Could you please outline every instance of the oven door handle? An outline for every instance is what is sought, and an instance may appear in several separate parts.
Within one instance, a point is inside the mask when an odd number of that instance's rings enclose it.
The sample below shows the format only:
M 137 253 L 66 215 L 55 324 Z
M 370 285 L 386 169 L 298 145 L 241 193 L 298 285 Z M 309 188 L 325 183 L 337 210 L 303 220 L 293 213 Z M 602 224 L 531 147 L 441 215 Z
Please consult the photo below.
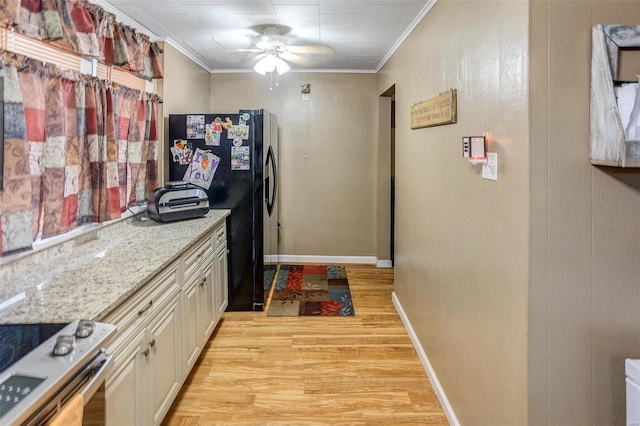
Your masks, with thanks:
M 83 400 L 85 405 L 88 403 L 98 390 L 105 381 L 107 373 L 110 371 L 113 365 L 113 356 L 105 354 L 104 349 L 101 351 L 104 356 L 103 360 L 97 363 L 97 365 L 93 368 L 97 368 L 97 370 L 90 381 L 85 387 L 82 391 Z

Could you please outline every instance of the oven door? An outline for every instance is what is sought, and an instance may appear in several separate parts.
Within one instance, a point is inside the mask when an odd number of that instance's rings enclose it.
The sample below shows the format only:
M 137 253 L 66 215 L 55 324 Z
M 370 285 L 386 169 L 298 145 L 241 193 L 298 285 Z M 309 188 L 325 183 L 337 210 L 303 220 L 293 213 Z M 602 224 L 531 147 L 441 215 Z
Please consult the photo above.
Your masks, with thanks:
M 47 401 L 42 403 L 23 425 L 39 425 L 48 424 L 52 426 L 68 426 L 73 424 L 92 425 L 105 425 L 105 414 L 104 385 L 106 376 L 112 365 L 112 357 L 101 351 L 70 380 L 66 383 Z

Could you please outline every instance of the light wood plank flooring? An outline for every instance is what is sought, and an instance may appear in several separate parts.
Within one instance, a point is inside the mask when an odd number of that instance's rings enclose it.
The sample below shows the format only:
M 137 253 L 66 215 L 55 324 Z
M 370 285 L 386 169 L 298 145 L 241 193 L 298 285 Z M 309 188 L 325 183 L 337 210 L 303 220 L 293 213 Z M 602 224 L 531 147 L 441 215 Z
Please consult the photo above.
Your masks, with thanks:
M 346 265 L 356 315 L 352 317 L 267 317 L 265 312 L 229 312 L 225 314 L 165 419 L 164 425 L 264 424 L 297 425 L 397 425 L 401 424 L 444 425 L 448 423 L 392 302 L 393 269 L 380 269 L 366 265 Z

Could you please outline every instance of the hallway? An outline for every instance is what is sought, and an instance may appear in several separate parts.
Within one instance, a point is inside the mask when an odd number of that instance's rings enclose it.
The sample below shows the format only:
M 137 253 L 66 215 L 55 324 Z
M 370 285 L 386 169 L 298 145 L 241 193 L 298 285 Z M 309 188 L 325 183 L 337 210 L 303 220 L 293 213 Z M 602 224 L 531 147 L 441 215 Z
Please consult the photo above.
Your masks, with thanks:
M 346 265 L 356 317 L 303 317 L 297 318 L 267 317 L 266 313 L 236 312 L 226 313 L 164 421 L 166 425 L 259 424 L 358 424 L 362 425 L 385 424 L 447 425 L 447 421 L 391 299 L 393 287 L 393 269 L 380 269 L 366 265 Z

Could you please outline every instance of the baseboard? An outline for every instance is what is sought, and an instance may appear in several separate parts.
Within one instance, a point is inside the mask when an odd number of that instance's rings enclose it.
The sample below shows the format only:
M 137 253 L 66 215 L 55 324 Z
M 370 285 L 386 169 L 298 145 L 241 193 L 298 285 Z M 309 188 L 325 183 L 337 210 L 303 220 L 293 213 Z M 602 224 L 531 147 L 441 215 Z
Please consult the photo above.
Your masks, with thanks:
M 376 266 L 379 268 L 389 268 L 393 267 L 392 261 L 390 260 L 377 260 L 376 262 Z
M 278 255 L 264 255 L 264 263 L 278 263 L 280 260 L 280 256 Z
M 327 264 L 331 263 L 350 264 L 376 264 L 376 258 L 372 256 L 323 256 L 301 255 L 279 255 L 277 260 L 281 263 L 322 263 Z
M 407 331 L 415 349 L 421 361 L 437 397 L 450 424 L 454 426 L 461 426 L 451 406 L 432 366 L 402 306 L 394 291 L 392 294 L 392 299 L 398 313 Z

